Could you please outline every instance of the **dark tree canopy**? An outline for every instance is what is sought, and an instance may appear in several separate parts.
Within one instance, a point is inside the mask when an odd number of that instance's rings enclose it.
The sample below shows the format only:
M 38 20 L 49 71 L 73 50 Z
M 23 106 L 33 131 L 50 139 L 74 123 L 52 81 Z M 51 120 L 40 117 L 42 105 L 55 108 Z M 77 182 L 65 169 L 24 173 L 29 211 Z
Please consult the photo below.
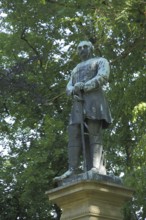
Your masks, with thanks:
M 70 111 L 71 100 L 66 96 L 65 91 L 68 78 L 73 67 L 79 62 L 76 52 L 76 46 L 80 40 L 89 40 L 94 44 L 96 56 L 106 57 L 110 61 L 111 72 L 109 85 L 105 88 L 106 94 L 110 103 L 113 120 L 111 127 L 104 135 L 104 147 L 107 153 L 107 170 L 121 176 L 127 186 L 134 188 L 135 192 L 132 202 L 125 207 L 125 220 L 131 220 L 135 219 L 142 220 L 146 215 L 146 127 L 145 123 L 146 117 L 146 65 L 145 61 L 146 31 L 146 4 L 144 0 L 79 0 L 2 0 L 0 4 L 0 31 L 0 57 L 1 61 L 0 70 L 0 143 L 1 156 L 0 161 L 1 166 L 0 175 L 0 216 L 1 220 L 24 219 L 34 220 L 51 219 L 57 219 L 51 210 L 54 209 L 45 195 L 45 191 L 53 187 L 52 181 L 53 177 L 64 172 L 67 167 L 67 135 L 68 115 Z

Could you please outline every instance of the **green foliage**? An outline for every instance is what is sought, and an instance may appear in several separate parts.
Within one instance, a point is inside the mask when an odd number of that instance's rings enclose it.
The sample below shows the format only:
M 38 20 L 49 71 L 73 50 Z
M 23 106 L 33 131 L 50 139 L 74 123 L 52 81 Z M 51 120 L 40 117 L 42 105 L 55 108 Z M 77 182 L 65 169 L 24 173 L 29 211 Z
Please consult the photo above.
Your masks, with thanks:
M 127 185 L 134 188 L 135 192 L 132 202 L 125 208 L 125 219 L 144 219 L 146 215 L 146 202 L 145 198 L 146 192 L 146 161 L 146 130 L 145 126 L 146 112 L 146 72 L 145 59 L 146 11 L 145 2 L 141 0 L 110 0 L 93 0 L 89 1 L 63 0 L 5 0 L 0 1 L 1 11 L 0 56 L 1 61 L 0 72 L 0 132 L 1 155 L 0 162 L 1 166 L 0 191 L 1 198 L 0 207 L 0 216 L 2 220 L 19 219 L 54 219 L 51 215 L 52 207 L 44 193 L 53 187 L 52 178 L 61 173 L 67 168 L 67 135 L 68 115 L 70 111 L 71 101 L 65 94 L 66 83 L 71 70 L 79 62 L 76 52 L 76 44 L 83 39 L 89 39 L 95 46 L 95 55 L 105 57 L 110 61 L 111 67 L 110 83 L 106 91 L 107 98 L 110 104 L 113 118 L 113 122 L 110 128 L 104 135 L 104 147 L 107 152 L 107 169 L 117 175 L 123 174 L 123 179 Z

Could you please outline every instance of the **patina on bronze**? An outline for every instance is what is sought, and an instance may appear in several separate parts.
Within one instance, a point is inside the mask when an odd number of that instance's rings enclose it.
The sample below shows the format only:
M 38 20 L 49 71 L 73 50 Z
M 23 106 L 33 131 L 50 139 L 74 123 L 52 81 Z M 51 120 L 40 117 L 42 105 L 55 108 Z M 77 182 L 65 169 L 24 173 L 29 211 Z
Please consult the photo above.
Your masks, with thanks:
M 86 171 L 90 171 L 95 172 L 99 174 L 106 174 L 106 169 L 105 164 L 104 153 L 102 143 L 102 129 L 107 129 L 111 121 L 111 116 L 110 112 L 102 87 L 104 85 L 108 82 L 110 71 L 109 63 L 105 58 L 101 57 L 93 57 L 93 53 L 94 47 L 90 41 L 83 41 L 79 43 L 77 50 L 80 57 L 81 61 L 73 70 L 69 81 L 66 90 L 68 95 L 72 96 L 73 102 L 70 118 L 68 131 L 69 135 L 68 152 L 69 165 L 69 169 L 62 175 L 58 177 L 55 177 L 54 181 L 60 181 L 75 174 L 77 172 L 79 164 L 79 160 L 83 143 L 82 138 L 84 135 L 85 145 L 85 149 L 83 148 L 86 153 L 84 160 L 86 160 Z M 81 129 L 83 124 L 83 129 Z

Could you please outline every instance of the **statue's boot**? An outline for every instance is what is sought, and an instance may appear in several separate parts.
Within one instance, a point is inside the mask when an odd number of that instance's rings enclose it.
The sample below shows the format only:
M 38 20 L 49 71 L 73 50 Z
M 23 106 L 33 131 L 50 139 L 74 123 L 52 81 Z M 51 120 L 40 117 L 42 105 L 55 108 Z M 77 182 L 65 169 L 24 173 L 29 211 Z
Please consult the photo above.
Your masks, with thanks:
M 92 154 L 92 166 L 91 171 L 101 174 L 106 175 L 105 161 L 104 156 L 103 148 L 101 144 L 95 144 L 91 146 L 92 151 L 91 156 Z
M 75 174 L 77 170 L 78 166 L 79 158 L 80 151 L 80 147 L 69 147 L 68 152 L 69 164 L 69 168 L 65 173 L 60 176 L 54 178 L 54 181 L 62 181 L 62 180 L 67 178 Z

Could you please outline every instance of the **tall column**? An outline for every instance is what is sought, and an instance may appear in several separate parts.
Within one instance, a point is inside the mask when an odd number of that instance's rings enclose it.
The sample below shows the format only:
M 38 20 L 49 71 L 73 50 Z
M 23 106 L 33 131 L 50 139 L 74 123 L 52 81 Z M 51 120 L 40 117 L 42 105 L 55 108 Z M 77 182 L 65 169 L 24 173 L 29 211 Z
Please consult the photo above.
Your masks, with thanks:
M 123 220 L 122 208 L 126 201 L 130 200 L 132 196 L 133 192 L 132 190 L 123 186 L 122 185 L 102 180 L 98 181 L 93 179 L 79 179 L 81 180 L 70 182 L 58 187 L 47 192 L 49 199 L 52 203 L 56 203 L 62 210 L 61 220 Z

